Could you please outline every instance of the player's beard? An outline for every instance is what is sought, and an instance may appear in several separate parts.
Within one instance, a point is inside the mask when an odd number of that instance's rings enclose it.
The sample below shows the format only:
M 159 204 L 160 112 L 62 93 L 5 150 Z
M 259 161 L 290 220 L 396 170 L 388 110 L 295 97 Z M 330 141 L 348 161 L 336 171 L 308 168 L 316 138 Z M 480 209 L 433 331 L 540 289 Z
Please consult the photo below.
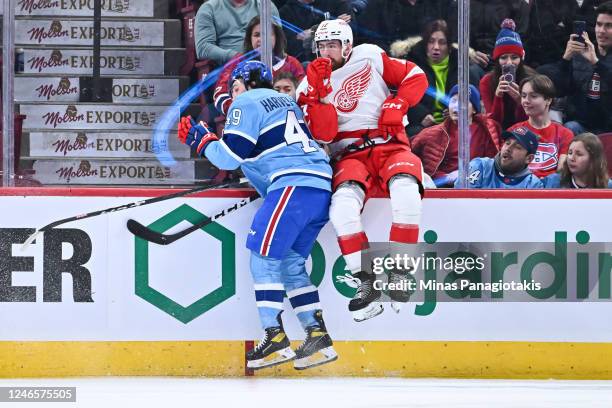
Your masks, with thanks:
M 344 59 L 341 58 L 341 59 L 337 61 L 333 59 L 331 59 L 332 66 L 332 70 L 336 70 L 340 68 L 344 65 L 345 62 Z

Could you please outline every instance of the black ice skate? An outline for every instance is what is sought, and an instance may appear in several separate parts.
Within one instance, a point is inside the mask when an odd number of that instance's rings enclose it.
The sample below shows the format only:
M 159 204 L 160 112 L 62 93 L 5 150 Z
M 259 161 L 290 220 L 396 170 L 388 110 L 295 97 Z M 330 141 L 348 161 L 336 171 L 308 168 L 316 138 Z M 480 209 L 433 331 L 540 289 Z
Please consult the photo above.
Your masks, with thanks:
M 314 316 L 318 324 L 307 328 L 307 336 L 303 343 L 295 350 L 295 357 L 294 368 L 298 370 L 302 370 L 334 361 L 337 359 L 337 354 L 332 347 L 333 343 L 331 338 L 327 332 L 325 325 L 322 318 L 322 310 L 317 310 Z
M 357 292 L 353 298 L 349 303 L 349 310 L 352 314 L 355 321 L 360 322 L 374 317 L 382 313 L 384 309 L 382 304 L 379 301 L 381 297 L 381 291 L 374 288 L 375 274 L 361 271 L 353 275 L 359 282 Z
M 266 329 L 263 339 L 259 342 L 255 348 L 246 353 L 247 367 L 255 370 L 276 365 L 293 360 L 295 357 L 295 352 L 291 349 L 289 340 L 285 333 L 280 316 L 282 312 L 278 314 L 277 319 L 279 326 L 272 327 Z
M 392 301 L 391 306 L 393 310 L 397 313 L 400 311 L 402 304 L 408 302 L 414 291 L 410 285 L 412 281 L 412 285 L 416 285 L 416 282 L 414 278 L 410 273 L 411 269 L 393 269 L 389 271 L 388 278 L 388 283 L 390 288 L 387 293 Z

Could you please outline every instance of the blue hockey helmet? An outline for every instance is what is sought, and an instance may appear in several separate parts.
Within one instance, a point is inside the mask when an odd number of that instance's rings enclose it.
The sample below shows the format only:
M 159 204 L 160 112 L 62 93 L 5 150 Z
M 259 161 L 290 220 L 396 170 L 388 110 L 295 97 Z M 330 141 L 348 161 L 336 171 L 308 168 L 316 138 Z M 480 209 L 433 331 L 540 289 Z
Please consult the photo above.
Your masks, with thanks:
M 254 60 L 244 61 L 238 64 L 231 74 L 229 84 L 229 88 L 231 91 L 233 83 L 237 79 L 243 79 L 246 85 L 252 88 L 272 88 L 272 72 L 264 63 Z

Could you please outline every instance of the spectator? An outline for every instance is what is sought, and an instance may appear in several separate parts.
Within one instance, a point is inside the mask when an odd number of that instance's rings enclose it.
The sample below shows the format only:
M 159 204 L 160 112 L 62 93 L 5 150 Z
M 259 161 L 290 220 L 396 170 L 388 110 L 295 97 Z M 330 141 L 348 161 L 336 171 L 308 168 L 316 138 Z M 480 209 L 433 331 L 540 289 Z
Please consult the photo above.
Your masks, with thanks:
M 555 96 L 555 90 L 552 81 L 546 75 L 535 75 L 522 81 L 520 85 L 521 104 L 528 116 L 528 120 L 516 124 L 508 130 L 520 127 L 527 128 L 539 136 L 539 146 L 535 158 L 529 167 L 532 172 L 540 178 L 556 172 L 558 168 L 561 168 L 566 158 L 568 148 L 573 136 L 572 132 L 560 124 L 550 119 L 550 107 Z
M 578 6 L 575 0 L 531 0 L 531 7 L 528 30 L 525 43 L 526 55 L 525 59 L 528 64 L 533 67 L 558 61 L 562 57 L 565 47 L 566 40 L 572 32 L 573 28 L 574 15 Z
M 499 153 L 493 158 L 477 158 L 470 161 L 468 181 L 470 188 L 542 188 L 542 182 L 529 170 L 528 166 L 534 158 L 538 147 L 537 135 L 526 128 L 517 128 L 509 132 L 502 132 L 504 142 Z
M 569 147 L 567 159 L 561 168 L 561 172 L 549 175 L 542 180 L 545 188 L 572 188 L 576 189 L 587 188 L 612 188 L 612 182 L 609 178 L 607 166 L 607 162 L 602 143 L 598 137 L 591 133 L 584 133 L 575 137 L 572 141 Z
M 458 75 L 458 54 L 457 49 L 450 45 L 450 37 L 447 23 L 443 20 L 434 20 L 426 25 L 422 37 L 417 37 L 395 42 L 391 45 L 391 55 L 397 57 L 410 60 L 418 65 L 425 72 L 430 87 L 419 104 L 409 110 L 408 115 L 409 123 L 405 130 L 409 136 L 414 136 L 426 128 L 441 123 L 445 119 L 444 114 L 447 108 L 444 104 L 447 92 L 457 83 Z M 477 84 L 477 78 L 470 78 L 471 83 Z
M 282 72 L 290 72 L 296 78 L 300 80 L 304 77 L 305 73 L 303 68 L 299 61 L 293 57 L 285 54 L 286 40 L 283 31 L 280 26 L 273 24 L 272 42 L 274 63 L 273 68 L 273 75 Z M 239 62 L 239 58 L 235 58 L 232 62 L 228 63 L 220 75 L 215 86 L 213 97 L 216 109 L 225 116 L 232 102 L 229 91 L 229 86 L 228 82 L 232 72 Z M 243 45 L 244 53 L 247 53 L 261 46 L 260 16 L 255 16 L 249 23 L 247 27 Z
M 288 44 L 287 49 L 290 55 L 294 56 L 300 61 L 305 62 L 313 59 L 312 36 L 314 32 L 311 27 L 318 25 L 321 21 L 338 18 L 350 23 L 354 17 L 351 4 L 349 0 L 287 0 L 285 5 L 279 9 L 280 17 L 285 21 L 305 30 L 296 35 L 293 31 L 285 29 L 286 36 L 288 40 Z
M 586 21 L 587 31 L 589 35 L 589 38 L 595 38 L 595 33 L 594 29 L 596 24 L 597 14 L 597 8 L 604 3 L 610 0 L 575 0 L 576 7 L 573 13 L 573 19 L 576 20 Z
M 290 72 L 279 72 L 274 78 L 273 82 L 273 86 L 276 91 L 286 94 L 290 96 L 296 101 L 296 90 L 299 83 L 295 76 Z
M 455 0 L 369 0 L 367 5 L 359 17 L 358 26 L 355 30 L 358 43 L 371 43 L 379 46 L 388 52 L 391 44 L 394 40 L 420 35 L 426 24 L 434 20 L 447 19 L 451 10 L 457 7 Z
M 198 10 L 195 20 L 195 34 L 196 54 L 198 59 L 210 59 L 220 65 L 225 63 L 241 51 L 247 25 L 251 19 L 259 14 L 258 0 L 207 0 Z M 272 14 L 278 16 L 278 11 L 272 3 Z
M 529 4 L 524 0 L 471 0 L 470 5 L 470 45 L 477 52 L 472 57 L 472 62 L 479 64 L 484 71 L 493 64 L 491 57 L 496 46 L 498 32 L 500 26 L 505 19 L 511 19 L 516 22 L 516 32 L 520 35 L 524 35 L 527 33 L 529 21 Z
M 576 34 L 571 35 L 561 62 L 541 67 L 540 71 L 550 76 L 554 81 L 560 95 L 568 96 L 566 115 L 568 121 L 565 125 L 572 130 L 575 135 L 589 131 L 596 133 L 602 133 L 612 130 L 612 0 L 598 6 L 595 30 L 597 45 L 596 47 L 590 39 L 587 33 L 583 33 L 582 43 Z
M 484 104 L 486 112 L 505 129 L 513 124 L 528 119 L 521 105 L 521 100 L 518 83 L 535 72 L 523 63 L 525 54 L 520 35 L 515 32 L 515 23 L 511 20 L 504 20 L 493 51 L 493 71 L 485 75 L 480 82 L 480 91 Z M 507 74 L 501 74 L 511 68 L 515 71 L 512 81 Z
M 421 158 L 425 172 L 435 180 L 447 177 L 446 181 L 438 186 L 453 185 L 456 178 L 456 172 L 458 168 L 458 148 L 459 144 L 458 129 L 458 85 L 454 85 L 449 94 L 449 117 L 441 124 L 426 129 L 413 138 L 411 142 L 413 152 Z M 481 113 L 481 104 L 479 92 L 475 86 L 470 85 L 469 92 L 470 103 L 468 107 L 468 118 L 470 125 L 470 158 L 483 157 L 493 157 L 498 153 L 501 142 L 501 129 L 499 124 Z

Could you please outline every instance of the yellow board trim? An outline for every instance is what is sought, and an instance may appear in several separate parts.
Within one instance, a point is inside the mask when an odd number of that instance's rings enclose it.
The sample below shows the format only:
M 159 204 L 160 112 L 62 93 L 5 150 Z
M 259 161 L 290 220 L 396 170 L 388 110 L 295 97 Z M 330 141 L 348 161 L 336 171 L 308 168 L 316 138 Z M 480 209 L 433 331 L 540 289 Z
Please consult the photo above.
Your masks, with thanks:
M 114 376 L 244 376 L 244 341 L 158 341 L 100 342 L 67 342 L 0 342 L 0 377 L 9 378 L 34 377 Z
M 303 371 L 294 370 L 291 363 L 256 371 L 256 377 L 291 376 L 338 376 L 472 378 L 547 379 L 571 379 L 612 380 L 612 343 L 508 342 L 475 342 L 337 341 L 333 344 L 340 358 L 335 362 Z M 14 342 L 0 342 L 0 377 L 7 378 L 38 377 L 103 376 L 213 376 L 236 377 L 245 375 L 244 353 L 245 345 L 243 341 L 173 341 L 161 342 L 143 341 L 121 342 Z

